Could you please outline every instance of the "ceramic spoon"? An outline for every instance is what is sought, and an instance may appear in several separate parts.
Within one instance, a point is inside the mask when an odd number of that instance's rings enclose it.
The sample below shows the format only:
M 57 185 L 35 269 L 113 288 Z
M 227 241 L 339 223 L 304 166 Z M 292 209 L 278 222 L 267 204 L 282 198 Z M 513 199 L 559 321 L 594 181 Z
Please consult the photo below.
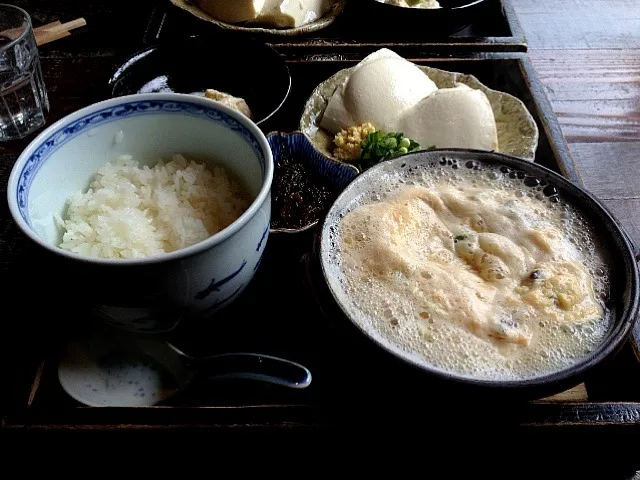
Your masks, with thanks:
M 238 353 L 227 353 L 201 357 L 194 357 L 185 353 L 169 342 L 161 342 L 146 340 L 137 340 L 137 344 L 140 350 L 164 364 L 182 378 L 192 381 L 197 377 L 202 379 L 235 378 L 250 379 L 296 389 L 302 389 L 308 387 L 311 382 L 311 373 L 307 368 L 297 363 L 281 358 L 263 354 L 242 352 Z
M 61 386 L 74 399 L 88 406 L 113 406 L 130 407 L 155 405 L 186 389 L 196 381 L 204 381 L 223 378 L 239 378 L 269 383 L 290 388 L 301 389 L 308 387 L 311 382 L 311 373 L 304 366 L 281 358 L 254 353 L 228 353 L 198 358 L 189 356 L 166 341 L 131 339 L 116 339 L 94 335 L 85 341 L 71 343 L 59 364 L 58 375 Z

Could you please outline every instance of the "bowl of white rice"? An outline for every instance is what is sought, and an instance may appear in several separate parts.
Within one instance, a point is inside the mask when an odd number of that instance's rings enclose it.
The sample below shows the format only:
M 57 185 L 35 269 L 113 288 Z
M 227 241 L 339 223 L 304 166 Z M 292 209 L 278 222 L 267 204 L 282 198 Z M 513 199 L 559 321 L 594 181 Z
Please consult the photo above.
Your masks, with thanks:
M 124 96 L 90 105 L 54 123 L 29 144 L 15 163 L 8 182 L 8 202 L 13 219 L 28 238 L 49 254 L 70 294 L 69 303 L 76 299 L 91 306 L 91 312 L 110 323 L 130 329 L 155 332 L 170 329 L 186 318 L 207 318 L 236 299 L 249 283 L 259 266 L 269 234 L 273 172 L 273 158 L 265 136 L 251 119 L 215 101 L 185 94 L 155 93 Z

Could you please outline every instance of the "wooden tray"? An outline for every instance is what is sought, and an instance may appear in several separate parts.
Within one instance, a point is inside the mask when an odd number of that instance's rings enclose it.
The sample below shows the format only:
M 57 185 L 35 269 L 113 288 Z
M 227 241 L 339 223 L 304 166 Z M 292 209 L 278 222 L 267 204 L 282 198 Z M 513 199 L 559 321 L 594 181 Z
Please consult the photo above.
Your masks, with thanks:
M 350 0 L 347 4 L 343 12 L 333 24 L 324 29 L 304 35 L 290 37 L 256 36 L 287 56 L 299 55 L 300 51 L 307 53 L 332 51 L 337 52 L 362 52 L 385 46 L 391 48 L 401 45 L 413 47 L 417 51 L 461 53 L 472 51 L 527 51 L 527 45 L 525 37 L 514 10 L 509 0 L 490 0 L 483 15 L 461 30 L 449 35 L 428 37 L 414 29 L 402 29 L 401 26 L 387 25 L 382 28 L 373 28 L 374 20 L 363 14 L 358 1 Z M 167 2 L 155 7 L 145 31 L 144 42 L 150 44 L 165 40 L 170 41 L 184 36 L 214 35 L 223 31 L 221 28 L 203 21 Z
M 91 408 L 78 404 L 63 392 L 57 380 L 57 355 L 72 335 L 87 326 L 86 312 L 74 311 L 67 303 L 69 293 L 55 283 L 55 273 L 47 270 L 48 258 L 37 249 L 20 243 L 21 236 L 5 208 L 0 214 L 6 225 L 4 240 L 20 247 L 8 252 L 2 265 L 6 278 L 14 279 L 6 289 L 6 309 L 19 312 L 19 321 L 5 322 L 5 338 L 13 339 L 2 352 L 9 358 L 3 364 L 7 388 L 2 396 L 2 429 L 10 432 L 33 431 L 144 431 L 165 432 L 207 430 L 212 432 L 247 431 L 291 432 L 413 428 L 421 426 L 440 432 L 458 426 L 480 430 L 504 428 L 527 434 L 539 432 L 557 439 L 564 432 L 571 432 L 573 441 L 586 441 L 583 432 L 598 432 L 600 445 L 605 436 L 640 427 L 640 365 L 630 344 L 610 362 L 593 371 L 584 384 L 556 396 L 533 402 L 484 403 L 468 398 L 456 398 L 418 374 L 382 361 L 367 345 L 355 342 L 342 332 L 341 323 L 318 293 L 318 278 L 313 265 L 313 232 L 271 235 L 259 273 L 244 294 L 212 323 L 191 326 L 176 333 L 177 341 L 187 343 L 191 348 L 212 353 L 237 350 L 254 351 L 285 357 L 306 365 L 313 373 L 312 386 L 302 391 L 236 381 L 213 383 L 206 388 L 187 391 L 171 399 L 165 406 L 139 408 Z M 490 87 L 511 93 L 523 100 L 535 118 L 541 131 L 536 160 L 579 183 L 579 177 L 550 106 L 526 56 L 518 53 L 473 54 L 463 58 L 409 57 L 415 61 L 440 68 L 473 74 Z M 280 112 L 262 126 L 265 132 L 295 130 L 305 101 L 313 87 L 339 69 L 352 65 L 357 59 L 336 61 L 315 55 L 288 62 L 294 80 L 291 94 Z M 9 170 L 0 169 L 5 182 Z

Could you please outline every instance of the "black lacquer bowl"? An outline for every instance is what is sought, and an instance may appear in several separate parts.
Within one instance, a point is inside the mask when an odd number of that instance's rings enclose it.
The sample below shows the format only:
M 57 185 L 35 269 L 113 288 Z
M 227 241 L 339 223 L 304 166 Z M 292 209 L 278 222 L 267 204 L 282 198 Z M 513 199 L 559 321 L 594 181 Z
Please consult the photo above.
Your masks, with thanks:
M 402 365 L 412 367 L 433 380 L 443 382 L 454 389 L 472 389 L 476 394 L 509 398 L 532 399 L 545 397 L 568 389 L 584 381 L 586 374 L 614 355 L 624 344 L 634 325 L 638 311 L 640 288 L 637 262 L 640 258 L 634 251 L 627 235 L 600 201 L 581 188 L 545 167 L 510 156 L 490 152 L 460 149 L 448 149 L 412 153 L 383 162 L 360 174 L 342 193 L 333 204 L 316 239 L 315 250 L 321 272 L 319 276 L 324 281 L 325 299 L 333 304 L 333 318 L 345 318 L 343 324 L 356 341 L 362 342 L 388 358 L 388 365 Z M 578 209 L 590 224 L 598 242 L 605 248 L 611 273 L 611 284 L 606 303 L 611 315 L 609 330 L 602 341 L 594 350 L 568 367 L 555 372 L 521 380 L 486 380 L 439 369 L 419 357 L 397 347 L 369 328 L 365 328 L 354 316 L 350 300 L 338 277 L 336 263 L 330 260 L 336 248 L 332 231 L 356 199 L 371 190 L 372 180 L 412 168 L 452 168 L 441 164 L 443 159 L 454 159 L 463 169 L 469 161 L 477 161 L 485 165 L 497 165 L 524 179 L 531 177 L 554 188 L 560 200 Z
M 489 2 L 485 0 L 438 0 L 442 8 L 434 9 L 427 9 L 402 7 L 373 0 L 361 0 L 366 6 L 367 12 L 373 18 L 391 28 L 400 29 L 419 29 L 420 34 L 427 37 L 446 36 L 457 32 L 477 21 L 485 20 L 487 11 L 486 7 Z
M 244 99 L 252 111 L 252 120 L 259 125 L 277 112 L 288 96 L 291 85 L 291 76 L 285 61 L 274 49 L 263 43 L 231 33 L 223 33 L 202 37 L 189 37 L 152 46 L 128 56 L 115 71 L 109 81 L 109 94 L 114 97 L 137 93 L 170 92 L 192 94 L 202 96 L 206 89 L 214 89 Z

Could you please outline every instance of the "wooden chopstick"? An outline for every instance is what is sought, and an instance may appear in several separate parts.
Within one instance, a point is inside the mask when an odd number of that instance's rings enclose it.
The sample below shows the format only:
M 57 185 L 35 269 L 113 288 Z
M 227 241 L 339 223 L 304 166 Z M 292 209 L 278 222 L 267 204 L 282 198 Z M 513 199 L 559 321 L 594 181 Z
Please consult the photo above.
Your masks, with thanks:
M 37 27 L 34 30 L 40 29 L 44 30 L 48 29 L 61 25 L 61 24 L 60 20 L 58 20 L 53 22 Z
M 37 45 L 39 46 L 71 35 L 70 30 L 76 29 L 86 25 L 86 20 L 83 18 L 79 18 L 62 24 L 59 20 L 37 27 L 33 29 Z M 4 36 L 10 39 L 14 39 L 18 37 L 23 30 L 19 28 L 15 28 L 0 32 L 0 35 Z
M 79 18 L 68 22 L 55 25 L 49 24 L 35 28 L 34 31 L 37 46 L 45 44 L 70 35 L 69 31 L 86 25 L 86 20 L 83 18 Z

